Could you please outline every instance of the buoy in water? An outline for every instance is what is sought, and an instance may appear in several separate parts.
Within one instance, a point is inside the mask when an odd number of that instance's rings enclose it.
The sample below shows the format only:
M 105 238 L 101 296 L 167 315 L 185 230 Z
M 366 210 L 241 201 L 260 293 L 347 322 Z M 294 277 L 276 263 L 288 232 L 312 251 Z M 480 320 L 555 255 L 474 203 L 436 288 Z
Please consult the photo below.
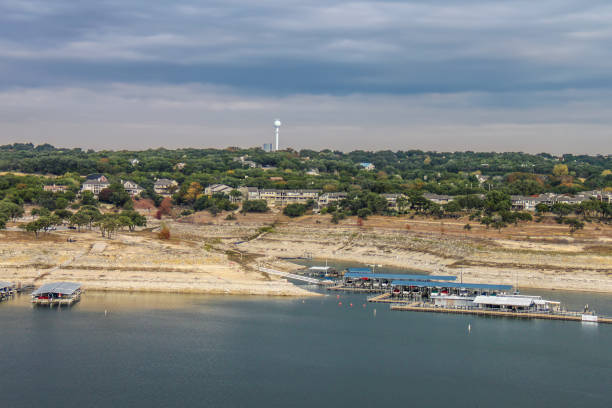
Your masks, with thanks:
M 338 305 L 341 306 L 342 304 L 342 302 L 339 302 Z
M 364 309 L 366 306 L 366 304 L 363 304 Z
M 468 324 L 468 333 L 472 332 L 471 331 L 471 324 Z
M 341 298 L 340 297 L 340 295 L 337 295 L 337 299 Z
M 353 307 L 353 305 L 354 304 L 350 303 L 350 307 Z

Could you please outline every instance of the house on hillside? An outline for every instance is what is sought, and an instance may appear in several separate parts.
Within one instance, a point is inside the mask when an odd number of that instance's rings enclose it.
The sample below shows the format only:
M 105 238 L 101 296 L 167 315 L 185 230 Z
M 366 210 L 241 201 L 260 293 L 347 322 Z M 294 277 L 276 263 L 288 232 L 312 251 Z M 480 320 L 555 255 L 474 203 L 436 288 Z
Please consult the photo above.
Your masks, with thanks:
M 398 203 L 398 199 L 404 195 L 401 194 L 393 193 L 391 194 L 381 194 L 386 200 L 387 201 L 388 209 L 397 211 L 399 210 Z
M 81 192 L 90 191 L 97 197 L 101 190 L 109 187 L 110 183 L 104 175 L 96 173 L 97 174 L 92 174 L 88 175 L 86 181 L 82 184 Z
M 317 202 L 318 206 L 320 207 L 324 207 L 332 203 L 336 203 L 342 200 L 347 198 L 348 194 L 345 192 L 327 192 L 329 193 L 324 193 L 319 196 Z
M 247 160 L 249 156 L 247 155 L 243 155 L 245 156 L 235 157 L 232 160 L 235 162 L 241 162 L 239 163 L 243 166 L 247 166 L 251 168 L 255 168 L 258 167 L 257 163 L 251 160 Z
M 167 197 L 172 195 L 176 191 L 178 184 L 176 181 L 168 179 L 157 179 L 154 184 L 154 190 L 156 194 Z
M 373 171 L 375 168 L 374 164 L 373 164 L 369 162 L 363 162 L 358 164 L 365 170 L 369 171 Z
M 234 188 L 226 185 L 224 184 L 214 184 L 210 185 L 204 189 L 204 194 L 210 196 L 214 194 L 221 193 L 225 194 L 229 196 L 231 191 L 235 189 Z
M 453 196 L 428 193 L 423 193 L 423 197 L 428 200 L 441 205 L 447 204 L 455 199 L 454 198 Z
M 278 205 L 282 206 L 293 203 L 299 203 L 304 204 L 310 200 L 312 200 L 316 203 L 321 190 L 307 190 L 305 189 L 295 190 L 263 189 L 256 191 L 249 187 L 247 193 L 249 199 L 256 199 L 251 197 L 257 195 L 258 199 L 266 200 L 271 205 Z
M 539 204 L 545 200 L 538 196 L 529 196 L 511 195 L 511 201 L 512 209 L 514 210 L 535 211 L 535 207 Z
M 260 199 L 259 189 L 256 187 L 245 187 L 240 190 L 243 191 L 243 196 L 248 200 L 256 200 Z
M 68 190 L 68 186 L 62 185 L 58 185 L 55 184 L 51 185 L 46 185 L 43 187 L 44 191 L 49 191 L 53 193 L 62 192 L 64 192 Z
M 130 196 L 134 197 L 139 195 L 145 190 L 141 187 L 136 183 L 132 181 L 124 181 L 122 180 L 121 182 L 125 190 Z

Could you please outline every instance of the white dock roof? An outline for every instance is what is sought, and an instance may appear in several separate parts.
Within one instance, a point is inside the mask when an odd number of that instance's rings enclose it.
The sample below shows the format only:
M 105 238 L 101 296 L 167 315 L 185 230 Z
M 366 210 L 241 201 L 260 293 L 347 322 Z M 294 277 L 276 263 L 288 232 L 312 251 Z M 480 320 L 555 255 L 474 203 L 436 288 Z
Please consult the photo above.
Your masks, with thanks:
M 513 297 L 501 296 L 477 296 L 472 303 L 477 304 L 506 306 L 529 307 L 534 303 L 534 299 L 529 297 L 519 297 L 511 296 Z

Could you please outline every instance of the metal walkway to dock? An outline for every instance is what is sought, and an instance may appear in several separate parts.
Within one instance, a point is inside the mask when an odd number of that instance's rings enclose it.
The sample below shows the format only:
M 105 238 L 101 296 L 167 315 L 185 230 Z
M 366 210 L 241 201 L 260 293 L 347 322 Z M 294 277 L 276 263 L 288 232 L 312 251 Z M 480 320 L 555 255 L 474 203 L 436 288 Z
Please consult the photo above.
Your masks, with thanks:
M 325 285 L 325 281 L 320 280 L 318 279 L 281 271 L 276 270 L 260 266 L 256 268 L 261 272 L 263 272 L 274 275 L 292 279 L 312 284 Z

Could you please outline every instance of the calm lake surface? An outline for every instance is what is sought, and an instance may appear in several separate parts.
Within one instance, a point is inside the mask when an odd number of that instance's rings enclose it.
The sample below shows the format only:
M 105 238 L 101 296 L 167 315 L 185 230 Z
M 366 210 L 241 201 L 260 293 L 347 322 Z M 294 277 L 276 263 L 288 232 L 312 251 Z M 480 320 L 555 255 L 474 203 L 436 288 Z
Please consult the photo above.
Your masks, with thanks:
M 88 292 L 75 307 L 61 309 L 31 308 L 28 295 L 0 303 L 0 405 L 4 407 L 166 407 L 170 406 L 251 407 L 370 407 L 388 405 L 435 407 L 540 407 L 559 406 L 611 407 L 612 395 L 612 325 L 604 325 L 390 311 L 386 304 L 366 304 L 364 295 L 343 294 L 304 299 L 113 293 Z M 612 314 L 612 296 L 552 291 L 541 294 L 582 308 L 586 302 L 601 313 Z

